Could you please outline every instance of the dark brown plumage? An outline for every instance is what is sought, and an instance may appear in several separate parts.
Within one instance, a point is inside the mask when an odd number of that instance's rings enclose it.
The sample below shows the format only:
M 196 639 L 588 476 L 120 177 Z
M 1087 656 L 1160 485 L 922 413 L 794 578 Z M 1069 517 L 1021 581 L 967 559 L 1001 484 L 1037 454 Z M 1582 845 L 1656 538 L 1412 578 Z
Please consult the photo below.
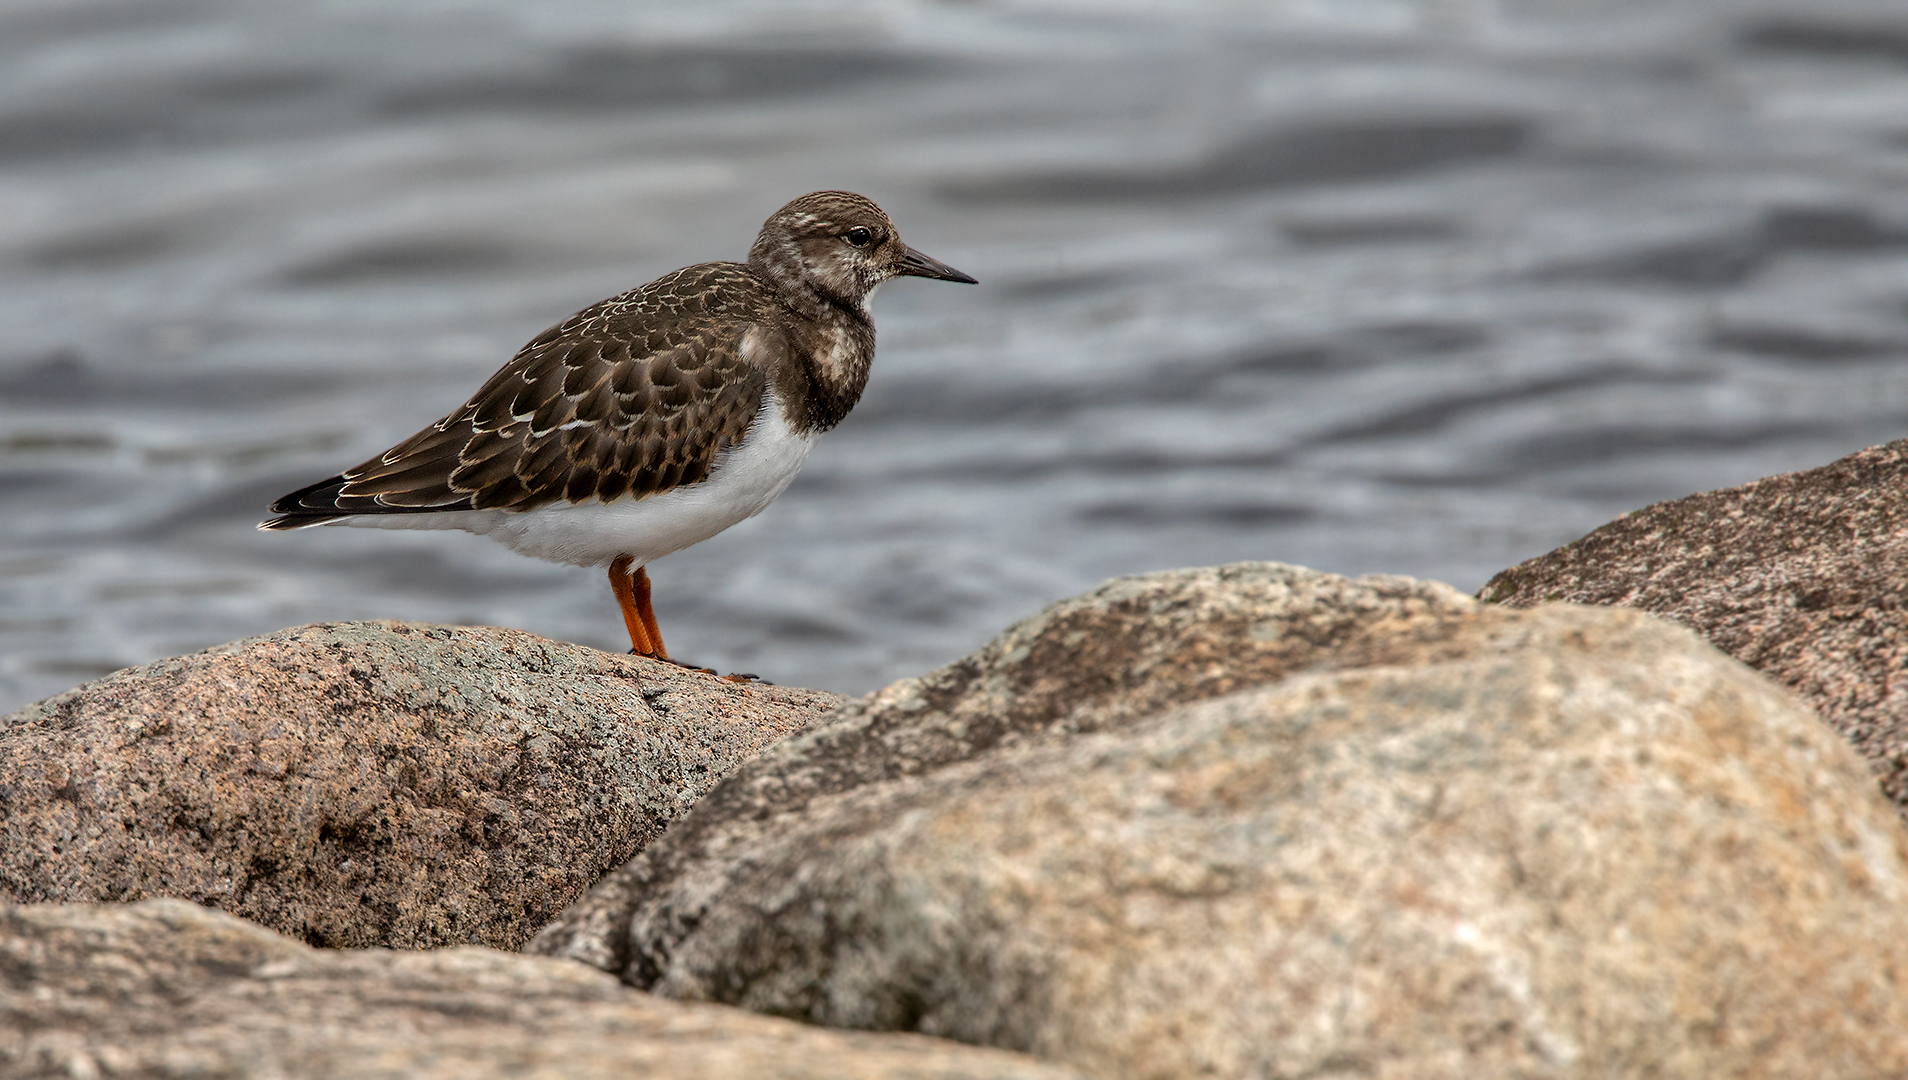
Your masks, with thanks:
M 904 275 L 972 283 L 973 279 L 907 247 L 882 209 L 858 194 L 827 190 L 793 200 L 765 221 L 745 263 L 715 262 L 686 267 L 630 292 L 592 305 L 533 339 L 456 411 L 369 461 L 277 499 L 261 529 L 285 530 L 332 522 L 466 529 L 494 536 L 524 553 L 584 565 L 608 565 L 637 651 L 665 656 L 648 602 L 645 562 L 714 534 L 768 505 L 798 469 L 814 437 L 838 424 L 861 397 L 874 355 L 875 331 L 864 301 L 881 282 Z M 709 485 L 721 495 L 632 514 L 581 516 L 583 508 L 621 506 Z M 731 479 L 712 484 L 727 459 L 760 431 L 769 408 L 774 433 L 758 438 L 759 459 Z
M 266 523 L 265 528 L 299 527 L 303 516 L 489 509 L 524 511 L 554 503 L 639 497 L 705 479 L 720 452 L 740 442 L 760 407 L 768 372 L 740 357 L 742 337 L 755 327 L 775 322 L 775 298 L 742 264 L 712 263 L 686 268 L 621 296 L 600 302 L 536 337 L 457 410 L 381 455 L 275 502 L 271 510 L 287 517 Z
M 530 341 L 459 409 L 377 457 L 274 501 L 263 530 L 291 529 L 354 515 L 497 509 L 527 511 L 555 503 L 637 498 L 705 480 L 719 455 L 743 439 L 772 381 L 793 428 L 807 433 L 837 425 L 861 396 L 874 350 L 874 328 L 862 302 L 875 286 L 898 273 L 969 282 L 973 280 L 902 245 L 886 215 L 871 201 L 848 192 L 818 192 L 793 201 L 766 222 L 747 263 L 714 262 L 688 267 L 585 309 Z M 872 272 L 856 265 L 818 276 L 810 249 L 856 228 L 868 230 Z M 744 357 L 743 343 L 753 333 L 751 355 Z

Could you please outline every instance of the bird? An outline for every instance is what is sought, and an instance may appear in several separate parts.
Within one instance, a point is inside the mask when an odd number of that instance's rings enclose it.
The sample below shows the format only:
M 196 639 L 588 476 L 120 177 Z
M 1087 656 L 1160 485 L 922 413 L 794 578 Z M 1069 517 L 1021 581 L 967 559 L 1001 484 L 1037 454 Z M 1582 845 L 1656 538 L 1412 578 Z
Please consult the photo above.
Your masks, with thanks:
M 259 530 L 280 531 L 323 525 L 464 531 L 490 537 L 527 556 L 585 567 L 605 567 L 635 653 L 672 663 L 653 612 L 647 564 L 711 537 L 763 511 L 793 480 L 821 435 L 839 424 L 860 399 L 869 378 L 877 338 L 867 302 L 881 284 L 899 276 L 975 284 L 977 280 L 906 245 L 886 212 L 865 196 L 834 190 L 805 193 L 767 218 L 743 261 L 691 265 L 585 308 L 533 338 L 459 407 L 380 455 L 274 500 Z

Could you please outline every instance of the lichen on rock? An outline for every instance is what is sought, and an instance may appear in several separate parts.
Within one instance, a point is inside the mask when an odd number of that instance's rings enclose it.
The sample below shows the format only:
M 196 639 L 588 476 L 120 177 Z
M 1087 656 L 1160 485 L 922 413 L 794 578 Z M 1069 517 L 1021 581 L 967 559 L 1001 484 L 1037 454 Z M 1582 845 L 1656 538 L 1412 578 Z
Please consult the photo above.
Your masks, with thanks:
M 1579 540 L 1497 574 L 1478 594 L 1488 601 L 1519 607 L 1555 601 L 1634 607 L 1686 625 L 1735 658 L 1791 689 L 1860 751 L 1877 773 L 1883 792 L 1908 816 L 1908 646 L 1908 439 L 1864 450 L 1821 467 L 1656 504 L 1624 515 Z
M 1559 605 L 1517 612 L 1395 577 L 1351 580 L 1270 563 L 1124 578 L 1021 623 L 972 657 L 850 704 L 842 716 L 745 764 L 694 811 L 532 942 L 532 951 L 587 960 L 657 992 L 846 1027 L 913 1031 L 1034 1053 L 1107 1077 L 1359 1075 L 1457 1077 L 1761 1074 L 1864 1078 L 1908 1069 L 1908 839 L 1847 745 L 1785 693 L 1685 631 L 1640 613 Z
M 817 691 L 727 683 L 668 665 L 494 628 L 369 622 L 299 627 L 116 673 L 0 719 L 0 898 L 18 901 L 127 901 L 166 895 L 209 904 L 318 945 L 419 948 L 469 943 L 516 948 L 606 871 L 639 851 L 735 765 L 833 710 L 840 698 Z

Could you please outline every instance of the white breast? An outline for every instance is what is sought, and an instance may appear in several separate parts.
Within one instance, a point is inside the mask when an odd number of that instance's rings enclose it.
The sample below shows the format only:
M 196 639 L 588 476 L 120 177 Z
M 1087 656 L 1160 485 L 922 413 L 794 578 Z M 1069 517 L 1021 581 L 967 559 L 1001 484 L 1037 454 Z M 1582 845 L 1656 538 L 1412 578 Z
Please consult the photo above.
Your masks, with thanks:
M 762 407 L 743 442 L 721 455 L 707 481 L 635 500 L 554 505 L 523 513 L 489 510 L 418 514 L 372 515 L 343 519 L 334 524 L 368 527 L 423 529 L 459 529 L 494 538 L 520 553 L 555 562 L 586 566 L 604 566 L 626 554 L 639 566 L 706 539 L 762 511 L 786 489 L 804 463 L 817 436 L 796 434 L 785 421 L 774 390 L 765 392 Z

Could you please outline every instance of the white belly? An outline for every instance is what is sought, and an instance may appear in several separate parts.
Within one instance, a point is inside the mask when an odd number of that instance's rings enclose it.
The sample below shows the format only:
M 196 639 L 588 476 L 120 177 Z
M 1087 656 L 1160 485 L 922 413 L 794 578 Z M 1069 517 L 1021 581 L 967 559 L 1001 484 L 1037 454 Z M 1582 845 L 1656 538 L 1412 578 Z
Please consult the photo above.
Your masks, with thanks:
M 784 421 L 777 398 L 771 390 L 745 440 L 719 458 L 710 478 L 700 483 L 639 499 L 575 504 L 561 503 L 522 513 L 488 510 L 417 514 L 363 515 L 329 523 L 348 526 L 409 529 L 458 529 L 494 538 L 518 552 L 546 560 L 583 566 L 605 566 L 617 558 L 628 555 L 637 567 L 708 538 L 762 511 L 785 490 L 806 460 L 817 436 L 798 436 Z

